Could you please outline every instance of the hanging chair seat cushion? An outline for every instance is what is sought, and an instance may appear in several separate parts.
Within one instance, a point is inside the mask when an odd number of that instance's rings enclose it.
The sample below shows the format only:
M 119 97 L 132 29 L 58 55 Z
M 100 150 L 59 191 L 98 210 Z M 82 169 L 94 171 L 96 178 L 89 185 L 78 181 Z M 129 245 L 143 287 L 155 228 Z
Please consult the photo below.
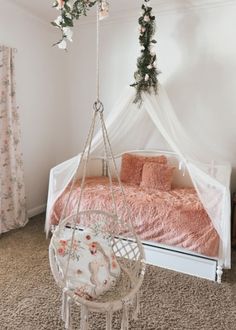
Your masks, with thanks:
M 108 235 L 96 232 L 92 229 L 87 229 L 83 231 L 77 230 L 76 229 L 73 241 L 66 280 L 66 285 L 69 289 L 74 290 L 75 294 L 88 300 L 91 300 L 106 292 L 114 286 L 120 274 L 120 267 L 117 261 L 110 244 Z M 67 264 L 72 240 L 72 229 L 66 227 L 64 230 L 60 230 L 58 234 L 53 236 L 52 241 L 55 253 L 55 260 L 63 278 L 66 273 Z

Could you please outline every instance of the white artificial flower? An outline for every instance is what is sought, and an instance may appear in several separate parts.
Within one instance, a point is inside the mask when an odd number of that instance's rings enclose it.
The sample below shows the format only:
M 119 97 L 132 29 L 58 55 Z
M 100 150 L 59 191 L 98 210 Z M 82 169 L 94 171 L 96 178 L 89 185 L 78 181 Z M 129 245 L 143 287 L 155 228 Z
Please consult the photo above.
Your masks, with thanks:
M 61 25 L 62 22 L 63 24 L 63 20 L 62 16 L 58 16 L 56 20 L 53 21 L 59 26 Z
M 144 33 L 146 30 L 146 28 L 144 27 L 141 28 L 141 33 Z
M 149 75 L 147 73 L 145 76 L 145 81 L 148 81 L 149 79 Z
M 65 50 L 67 48 L 67 44 L 65 39 L 61 39 L 63 40 L 58 44 L 58 48 L 61 49 Z
M 147 15 L 144 16 L 144 21 L 147 22 L 151 21 L 150 20 L 150 17 Z
M 151 64 L 147 66 L 148 69 L 152 69 L 153 66 Z
M 146 8 L 150 7 L 151 3 L 151 1 L 150 1 L 148 2 L 147 2 L 144 4 Z
M 149 50 L 151 51 L 154 47 L 154 44 L 152 42 L 149 46 Z
M 99 10 L 99 19 L 102 20 L 108 17 L 109 15 L 109 4 L 106 0 L 102 0 L 100 3 Z
M 139 27 L 139 31 L 140 33 L 144 33 L 146 30 L 146 28 L 141 25 Z
M 156 61 L 154 61 L 153 66 L 155 69 L 157 66 L 157 65 Z
M 155 56 L 156 54 L 156 52 L 152 50 L 151 53 L 150 51 L 151 56 Z
M 63 33 L 67 39 L 71 42 L 74 41 L 72 39 L 73 33 L 72 29 L 69 27 L 63 27 Z
M 143 46 L 141 46 L 141 50 L 145 50 L 145 47 Z
M 54 2 L 53 6 L 56 6 L 57 11 L 58 10 L 62 10 L 64 7 L 65 1 L 59 0 L 58 0 Z M 68 1 L 66 4 L 71 10 L 73 6 L 74 5 L 70 2 L 72 1 Z
M 71 7 L 69 8 L 72 9 L 73 5 L 71 2 L 71 0 L 67 2 L 67 6 Z
M 72 18 L 72 17 L 70 13 L 66 13 L 65 16 L 70 19 Z
M 57 9 L 60 10 L 64 7 L 65 1 L 63 0 L 58 0 L 56 1 L 58 5 L 57 4 Z

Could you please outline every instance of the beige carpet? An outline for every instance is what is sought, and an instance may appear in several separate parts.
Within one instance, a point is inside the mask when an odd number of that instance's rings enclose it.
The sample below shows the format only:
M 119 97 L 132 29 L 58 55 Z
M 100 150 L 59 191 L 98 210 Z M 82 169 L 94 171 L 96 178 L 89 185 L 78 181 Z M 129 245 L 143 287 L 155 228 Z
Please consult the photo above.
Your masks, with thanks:
M 0 237 L 0 329 L 23 330 L 55 330 L 64 329 L 63 324 L 60 320 L 60 291 L 55 284 L 50 272 L 48 261 L 48 243 L 43 232 L 44 216 L 42 215 L 30 220 L 29 224 L 25 228 L 5 234 Z M 225 274 L 224 281 L 221 285 L 163 269 L 149 266 L 146 274 L 142 297 L 142 310 L 139 321 L 131 322 L 130 329 L 143 330 L 210 330 L 214 329 L 221 330 L 236 330 L 236 268 L 234 264 L 233 270 Z M 101 316 L 95 315 L 91 318 L 90 329 L 95 330 L 105 330 L 104 320 Z M 115 315 L 113 325 L 113 330 L 119 329 L 119 315 Z M 77 315 L 74 320 L 78 320 Z M 234 252 L 234 261 L 236 256 Z

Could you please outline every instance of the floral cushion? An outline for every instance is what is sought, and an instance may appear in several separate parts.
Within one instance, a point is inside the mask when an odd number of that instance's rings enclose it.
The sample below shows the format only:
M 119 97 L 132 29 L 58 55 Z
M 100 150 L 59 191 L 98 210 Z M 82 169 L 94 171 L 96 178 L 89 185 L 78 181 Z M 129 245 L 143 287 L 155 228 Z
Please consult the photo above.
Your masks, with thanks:
M 104 293 L 112 287 L 115 283 L 120 274 L 120 267 L 110 245 L 108 236 L 100 233 L 98 233 L 91 229 L 87 229 L 83 231 L 76 230 L 73 242 L 72 251 L 67 274 L 67 287 L 73 290 L 78 295 L 86 299 L 91 300 Z M 61 273 L 64 275 L 66 272 L 67 263 L 71 244 L 72 230 L 67 228 L 63 232 L 63 237 L 54 239 L 53 244 L 56 251 L 56 261 Z

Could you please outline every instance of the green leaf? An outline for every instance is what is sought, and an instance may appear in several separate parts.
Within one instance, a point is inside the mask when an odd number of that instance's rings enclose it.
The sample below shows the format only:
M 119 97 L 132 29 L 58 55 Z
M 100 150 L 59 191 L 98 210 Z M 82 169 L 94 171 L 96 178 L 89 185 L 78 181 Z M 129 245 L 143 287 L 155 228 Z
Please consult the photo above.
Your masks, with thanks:
M 58 27 L 61 27 L 59 25 L 54 22 L 51 22 L 51 25 Z

